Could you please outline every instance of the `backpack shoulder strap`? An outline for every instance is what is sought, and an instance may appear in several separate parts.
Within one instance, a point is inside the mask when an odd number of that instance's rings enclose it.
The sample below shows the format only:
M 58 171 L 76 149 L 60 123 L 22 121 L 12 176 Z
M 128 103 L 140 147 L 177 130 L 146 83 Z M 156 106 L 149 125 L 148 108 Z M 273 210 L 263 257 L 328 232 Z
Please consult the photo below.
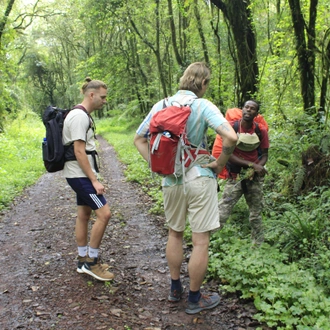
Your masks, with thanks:
M 77 105 L 72 108 L 72 110 L 75 109 L 80 109 L 87 113 L 87 111 L 85 107 L 80 104 Z
M 262 136 L 260 128 L 257 122 L 254 122 L 255 126 L 255 132 L 259 138 L 260 141 Z M 235 131 L 237 133 L 239 129 L 240 120 L 236 120 L 234 123 L 233 128 Z
M 167 107 L 168 105 L 167 104 L 168 100 L 169 99 L 165 98 L 163 100 L 163 109 Z
M 253 122 L 255 123 L 255 132 L 257 135 L 259 139 L 260 141 L 262 136 L 260 128 L 257 122 Z
M 90 121 L 89 126 L 87 130 L 88 131 L 91 127 L 94 132 L 94 137 L 96 138 L 95 134 L 96 128 L 95 122 L 93 118 L 87 111 L 85 107 L 79 104 L 75 106 L 70 110 L 77 109 L 79 109 L 85 112 L 87 115 Z
M 240 120 L 236 120 L 234 123 L 233 128 L 235 131 L 237 133 L 239 129 L 239 126 Z

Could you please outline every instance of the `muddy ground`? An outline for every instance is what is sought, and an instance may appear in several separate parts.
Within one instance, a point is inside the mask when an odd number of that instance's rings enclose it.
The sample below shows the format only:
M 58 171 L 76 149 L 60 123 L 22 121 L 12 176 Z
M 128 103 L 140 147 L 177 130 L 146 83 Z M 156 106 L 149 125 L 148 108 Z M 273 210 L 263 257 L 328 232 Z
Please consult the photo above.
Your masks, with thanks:
M 129 330 L 174 329 L 229 330 L 257 329 L 258 323 L 251 318 L 255 311 L 251 302 L 240 301 L 236 296 L 223 295 L 220 305 L 215 309 L 195 315 L 184 314 L 185 299 L 176 304 L 167 302 L 170 279 L 165 256 L 166 234 L 163 217 L 148 215 L 150 200 L 136 185 L 126 182 L 123 173 L 124 167 L 117 159 L 113 148 L 99 137 L 100 150 L 103 165 L 101 171 L 107 191 L 105 195 L 111 207 L 112 216 L 101 246 L 101 256 L 103 261 L 111 264 L 111 268 L 117 278 L 112 282 L 100 282 L 85 274 L 77 274 L 76 269 L 76 247 L 74 235 L 74 228 L 76 213 L 75 196 L 60 173 L 43 175 L 35 185 L 29 188 L 15 200 L 10 209 L 0 214 L 0 259 L 1 263 L 0 276 L 0 330 L 22 329 L 100 329 Z M 217 283 L 207 283 L 204 290 L 215 291 L 219 288 Z M 182 272 L 183 284 L 188 285 L 187 271 L 185 262 Z M 190 252 L 187 246 L 186 251 L 187 258 Z

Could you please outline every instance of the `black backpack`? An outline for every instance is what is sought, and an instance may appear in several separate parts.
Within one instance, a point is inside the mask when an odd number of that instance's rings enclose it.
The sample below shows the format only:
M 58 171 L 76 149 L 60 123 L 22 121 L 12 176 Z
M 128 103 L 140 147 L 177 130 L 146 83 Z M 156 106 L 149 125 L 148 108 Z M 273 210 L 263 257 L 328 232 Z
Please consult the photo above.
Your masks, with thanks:
M 50 105 L 45 110 L 43 114 L 42 119 L 46 129 L 46 136 L 42 144 L 42 154 L 44 165 L 47 171 L 51 173 L 59 171 L 63 169 L 65 161 L 76 160 L 74 153 L 73 144 L 71 144 L 68 146 L 64 146 L 62 142 L 62 132 L 65 118 L 72 109 L 61 109 Z M 86 112 L 87 115 L 86 109 L 82 106 L 78 105 L 73 108 L 74 109 L 80 109 Z

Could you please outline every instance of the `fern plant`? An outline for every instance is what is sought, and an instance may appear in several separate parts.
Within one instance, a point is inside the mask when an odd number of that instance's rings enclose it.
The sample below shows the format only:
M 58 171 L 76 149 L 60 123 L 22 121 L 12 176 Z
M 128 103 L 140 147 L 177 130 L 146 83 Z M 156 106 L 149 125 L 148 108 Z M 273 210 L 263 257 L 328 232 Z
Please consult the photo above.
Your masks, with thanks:
M 309 255 L 314 252 L 316 247 L 315 244 L 317 239 L 319 239 L 322 232 L 323 222 L 320 217 L 312 218 L 316 215 L 312 213 L 308 213 L 304 211 L 299 213 L 297 209 L 294 209 L 290 204 L 290 209 L 283 213 L 286 221 L 279 221 L 276 227 L 281 228 L 280 232 L 279 243 L 280 249 L 288 254 L 292 260 L 296 260 L 304 256 Z

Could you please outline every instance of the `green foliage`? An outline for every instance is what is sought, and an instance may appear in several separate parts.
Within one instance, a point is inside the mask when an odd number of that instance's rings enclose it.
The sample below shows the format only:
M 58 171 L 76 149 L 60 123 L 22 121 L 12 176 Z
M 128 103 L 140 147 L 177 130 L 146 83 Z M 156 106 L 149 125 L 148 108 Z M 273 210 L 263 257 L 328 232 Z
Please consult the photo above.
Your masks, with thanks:
M 157 176 L 152 177 L 150 170 L 147 163 L 138 152 L 133 143 L 135 132 L 132 128 L 133 124 L 126 119 L 122 114 L 118 117 L 114 117 L 110 119 L 106 119 L 98 120 L 96 125 L 98 134 L 101 134 L 109 143 L 113 145 L 117 152 L 119 158 L 123 163 L 127 165 L 125 173 L 127 180 L 138 183 L 142 186 L 143 191 L 151 197 L 154 203 L 148 212 L 158 214 L 163 214 L 163 200 L 161 186 L 161 178 Z M 136 122 L 135 130 L 138 126 Z
M 227 225 L 223 230 L 213 235 L 211 242 L 210 262 L 208 270 L 211 277 L 217 278 L 222 282 L 221 289 L 233 292 L 240 292 L 242 298 L 253 298 L 256 307 L 260 312 L 254 317 L 258 320 L 278 329 L 316 329 L 312 326 L 322 329 L 328 325 L 328 319 L 330 315 L 330 300 L 321 286 L 317 285 L 314 276 L 307 270 L 303 270 L 295 263 L 288 263 L 287 255 L 265 243 L 258 249 L 252 248 L 248 239 L 237 239 L 234 227 Z
M 295 173 L 295 178 L 293 186 L 293 192 L 296 196 L 300 192 L 304 182 L 305 174 L 306 176 L 306 171 L 304 167 L 303 166 L 299 166 L 301 167 L 298 167 Z
M 16 117 L 21 105 L 20 98 L 21 91 L 16 86 L 12 84 L 12 76 L 15 72 L 16 68 L 15 62 L 11 59 L 6 58 L 6 54 L 0 49 L 0 101 L 0 133 L 5 129 L 6 121 Z
M 319 237 L 322 232 L 322 224 L 324 225 L 321 217 L 317 216 L 316 218 L 312 215 L 303 211 L 299 212 L 295 210 L 291 210 L 284 212 L 284 221 L 279 221 L 277 225 L 283 230 L 279 243 L 283 245 L 282 249 L 296 259 L 300 257 L 308 251 L 308 253 L 312 253 L 314 250 L 314 245 L 316 241 Z M 291 204 L 291 208 L 295 208 Z
M 4 133 L 0 134 L 0 210 L 8 206 L 14 197 L 20 193 L 25 187 L 34 183 L 44 171 L 41 153 L 41 143 L 44 133 L 44 126 L 38 117 L 32 113 L 25 113 L 8 125 Z
M 299 264 L 306 268 L 310 269 L 318 284 L 324 288 L 326 294 L 329 296 L 330 292 L 330 258 L 329 241 L 328 237 L 328 244 L 324 245 L 319 243 L 316 249 L 315 248 L 315 253 L 311 253 L 308 257 L 303 258 L 299 260 Z

